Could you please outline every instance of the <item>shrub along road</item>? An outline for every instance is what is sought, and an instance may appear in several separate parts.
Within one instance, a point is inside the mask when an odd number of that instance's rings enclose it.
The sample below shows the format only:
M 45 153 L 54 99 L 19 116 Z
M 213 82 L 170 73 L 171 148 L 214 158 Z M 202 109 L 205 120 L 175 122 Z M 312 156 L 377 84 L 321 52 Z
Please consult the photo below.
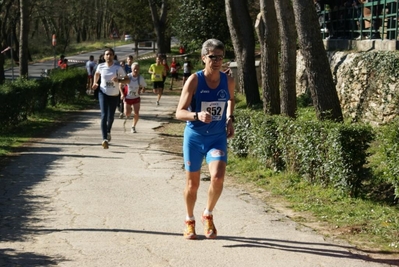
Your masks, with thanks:
M 110 148 L 105 151 L 101 146 L 99 110 L 95 109 L 79 112 L 46 138 L 32 141 L 31 145 L 0 171 L 0 266 L 234 266 L 312 266 L 347 266 L 356 267 L 395 266 L 396 261 L 369 258 L 368 251 L 361 251 L 345 243 L 327 239 L 311 230 L 292 221 L 241 188 L 227 185 L 214 212 L 215 222 L 219 235 L 216 240 L 208 240 L 204 238 L 199 217 L 205 205 L 208 181 L 202 181 L 195 211 L 199 240 L 193 241 L 184 240 L 182 234 L 185 211 L 182 193 L 185 182 L 181 154 L 165 151 L 159 142 L 162 137 L 153 130 L 172 118 L 179 96 L 163 96 L 160 106 L 155 106 L 155 94 L 145 93 L 142 100 L 141 119 L 137 126 L 137 134 L 130 133 L 128 126 L 124 133 L 122 120 L 115 119 Z

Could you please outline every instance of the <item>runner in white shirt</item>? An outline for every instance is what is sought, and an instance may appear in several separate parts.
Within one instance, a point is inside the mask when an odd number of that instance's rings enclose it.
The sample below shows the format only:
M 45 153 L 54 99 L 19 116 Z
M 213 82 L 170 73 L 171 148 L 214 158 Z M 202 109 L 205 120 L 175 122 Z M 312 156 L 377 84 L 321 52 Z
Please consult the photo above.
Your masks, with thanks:
M 114 50 L 110 48 L 105 50 L 104 55 L 105 63 L 99 64 L 96 70 L 94 78 L 94 83 L 92 87 L 93 91 L 99 88 L 99 102 L 101 110 L 101 121 L 102 139 L 103 137 L 102 146 L 104 149 L 108 149 L 109 143 L 111 140 L 111 131 L 117 104 L 119 100 L 119 83 L 127 84 L 129 80 L 124 70 L 121 66 L 114 64 Z M 101 78 L 101 84 L 98 83 L 100 76 Z
M 144 92 L 144 90 L 147 85 L 144 77 L 139 74 L 140 68 L 139 63 L 135 62 L 131 65 L 132 73 L 128 74 L 130 82 L 128 83 L 127 90 L 121 92 L 121 97 L 124 101 L 124 105 L 125 115 L 126 118 L 124 122 L 124 128 L 128 118 L 131 114 L 132 110 L 133 105 L 134 114 L 131 131 L 132 133 L 136 133 L 136 125 L 139 119 L 140 101 L 141 103 L 140 92 Z

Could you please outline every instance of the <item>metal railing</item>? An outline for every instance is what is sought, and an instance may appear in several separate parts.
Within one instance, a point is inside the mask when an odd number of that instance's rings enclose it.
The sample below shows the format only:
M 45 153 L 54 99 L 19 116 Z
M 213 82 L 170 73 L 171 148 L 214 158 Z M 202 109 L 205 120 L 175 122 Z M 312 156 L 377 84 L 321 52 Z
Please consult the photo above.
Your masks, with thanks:
M 365 39 L 398 40 L 398 0 L 368 0 L 370 1 L 362 4 L 347 6 L 335 7 L 332 11 L 327 4 L 319 14 L 321 16 L 321 31 L 323 38 L 338 39 L 354 39 L 363 40 Z

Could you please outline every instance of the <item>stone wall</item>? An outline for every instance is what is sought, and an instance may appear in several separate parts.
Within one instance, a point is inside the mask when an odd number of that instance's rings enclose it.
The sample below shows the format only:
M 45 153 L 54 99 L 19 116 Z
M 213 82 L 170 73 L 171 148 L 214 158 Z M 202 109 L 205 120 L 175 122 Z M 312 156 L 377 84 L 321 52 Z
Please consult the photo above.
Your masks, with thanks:
M 399 115 L 399 57 L 397 51 L 383 52 L 376 51 L 368 52 L 338 51 L 340 52 L 328 52 L 331 69 L 345 119 L 350 117 L 352 121 L 359 121 L 368 122 L 374 125 L 386 124 Z M 297 95 L 305 93 L 308 88 L 308 83 L 302 56 L 299 52 L 297 58 Z

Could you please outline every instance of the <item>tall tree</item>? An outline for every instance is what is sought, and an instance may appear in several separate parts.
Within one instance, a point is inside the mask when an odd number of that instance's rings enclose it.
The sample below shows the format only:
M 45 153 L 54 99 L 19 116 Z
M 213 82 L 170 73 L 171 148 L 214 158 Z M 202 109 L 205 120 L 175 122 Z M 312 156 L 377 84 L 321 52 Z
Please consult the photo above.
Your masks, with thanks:
M 20 31 L 19 60 L 19 65 L 20 77 L 28 77 L 28 46 L 29 24 L 29 0 L 21 0 L 19 1 L 20 5 Z
M 333 80 L 331 71 L 326 52 L 322 42 L 321 35 L 319 31 L 318 22 L 314 6 L 312 0 L 292 0 L 297 28 L 299 45 L 304 58 L 304 61 L 309 82 L 310 90 L 317 117 L 320 120 L 328 119 L 336 121 L 343 121 L 343 116 L 338 97 Z
M 168 0 L 148 0 L 149 2 L 155 32 L 156 32 L 157 43 L 157 47 L 158 53 L 163 54 L 169 52 L 168 49 L 170 47 L 167 43 L 166 33 L 167 29 L 167 18 L 168 4 Z
M 238 84 L 240 92 L 245 92 L 247 105 L 249 107 L 260 104 L 261 102 L 258 85 L 256 74 L 255 61 L 255 37 L 253 29 L 253 23 L 249 14 L 247 1 L 239 0 L 225 0 L 227 21 L 228 23 L 236 58 L 237 66 Z
M 260 42 L 261 52 L 262 87 L 263 97 L 263 109 L 266 114 L 280 114 L 280 103 L 279 80 L 279 62 L 278 58 L 279 50 L 279 34 L 275 8 L 273 0 L 260 0 L 260 12 L 257 18 L 256 27 Z
M 293 8 L 290 0 L 274 0 L 276 10 L 277 20 L 279 24 L 281 49 L 280 70 L 281 113 L 292 118 L 296 117 L 296 111 L 297 107 L 296 98 L 296 41 L 297 37 L 295 23 Z
M 178 0 L 177 4 L 174 12 L 178 11 L 176 14 L 172 15 L 171 22 L 173 32 L 180 42 L 189 48 L 198 49 L 204 41 L 210 38 L 215 38 L 220 40 L 226 45 L 231 45 L 231 41 L 228 24 L 227 23 L 225 9 L 225 5 L 223 1 L 205 0 Z

